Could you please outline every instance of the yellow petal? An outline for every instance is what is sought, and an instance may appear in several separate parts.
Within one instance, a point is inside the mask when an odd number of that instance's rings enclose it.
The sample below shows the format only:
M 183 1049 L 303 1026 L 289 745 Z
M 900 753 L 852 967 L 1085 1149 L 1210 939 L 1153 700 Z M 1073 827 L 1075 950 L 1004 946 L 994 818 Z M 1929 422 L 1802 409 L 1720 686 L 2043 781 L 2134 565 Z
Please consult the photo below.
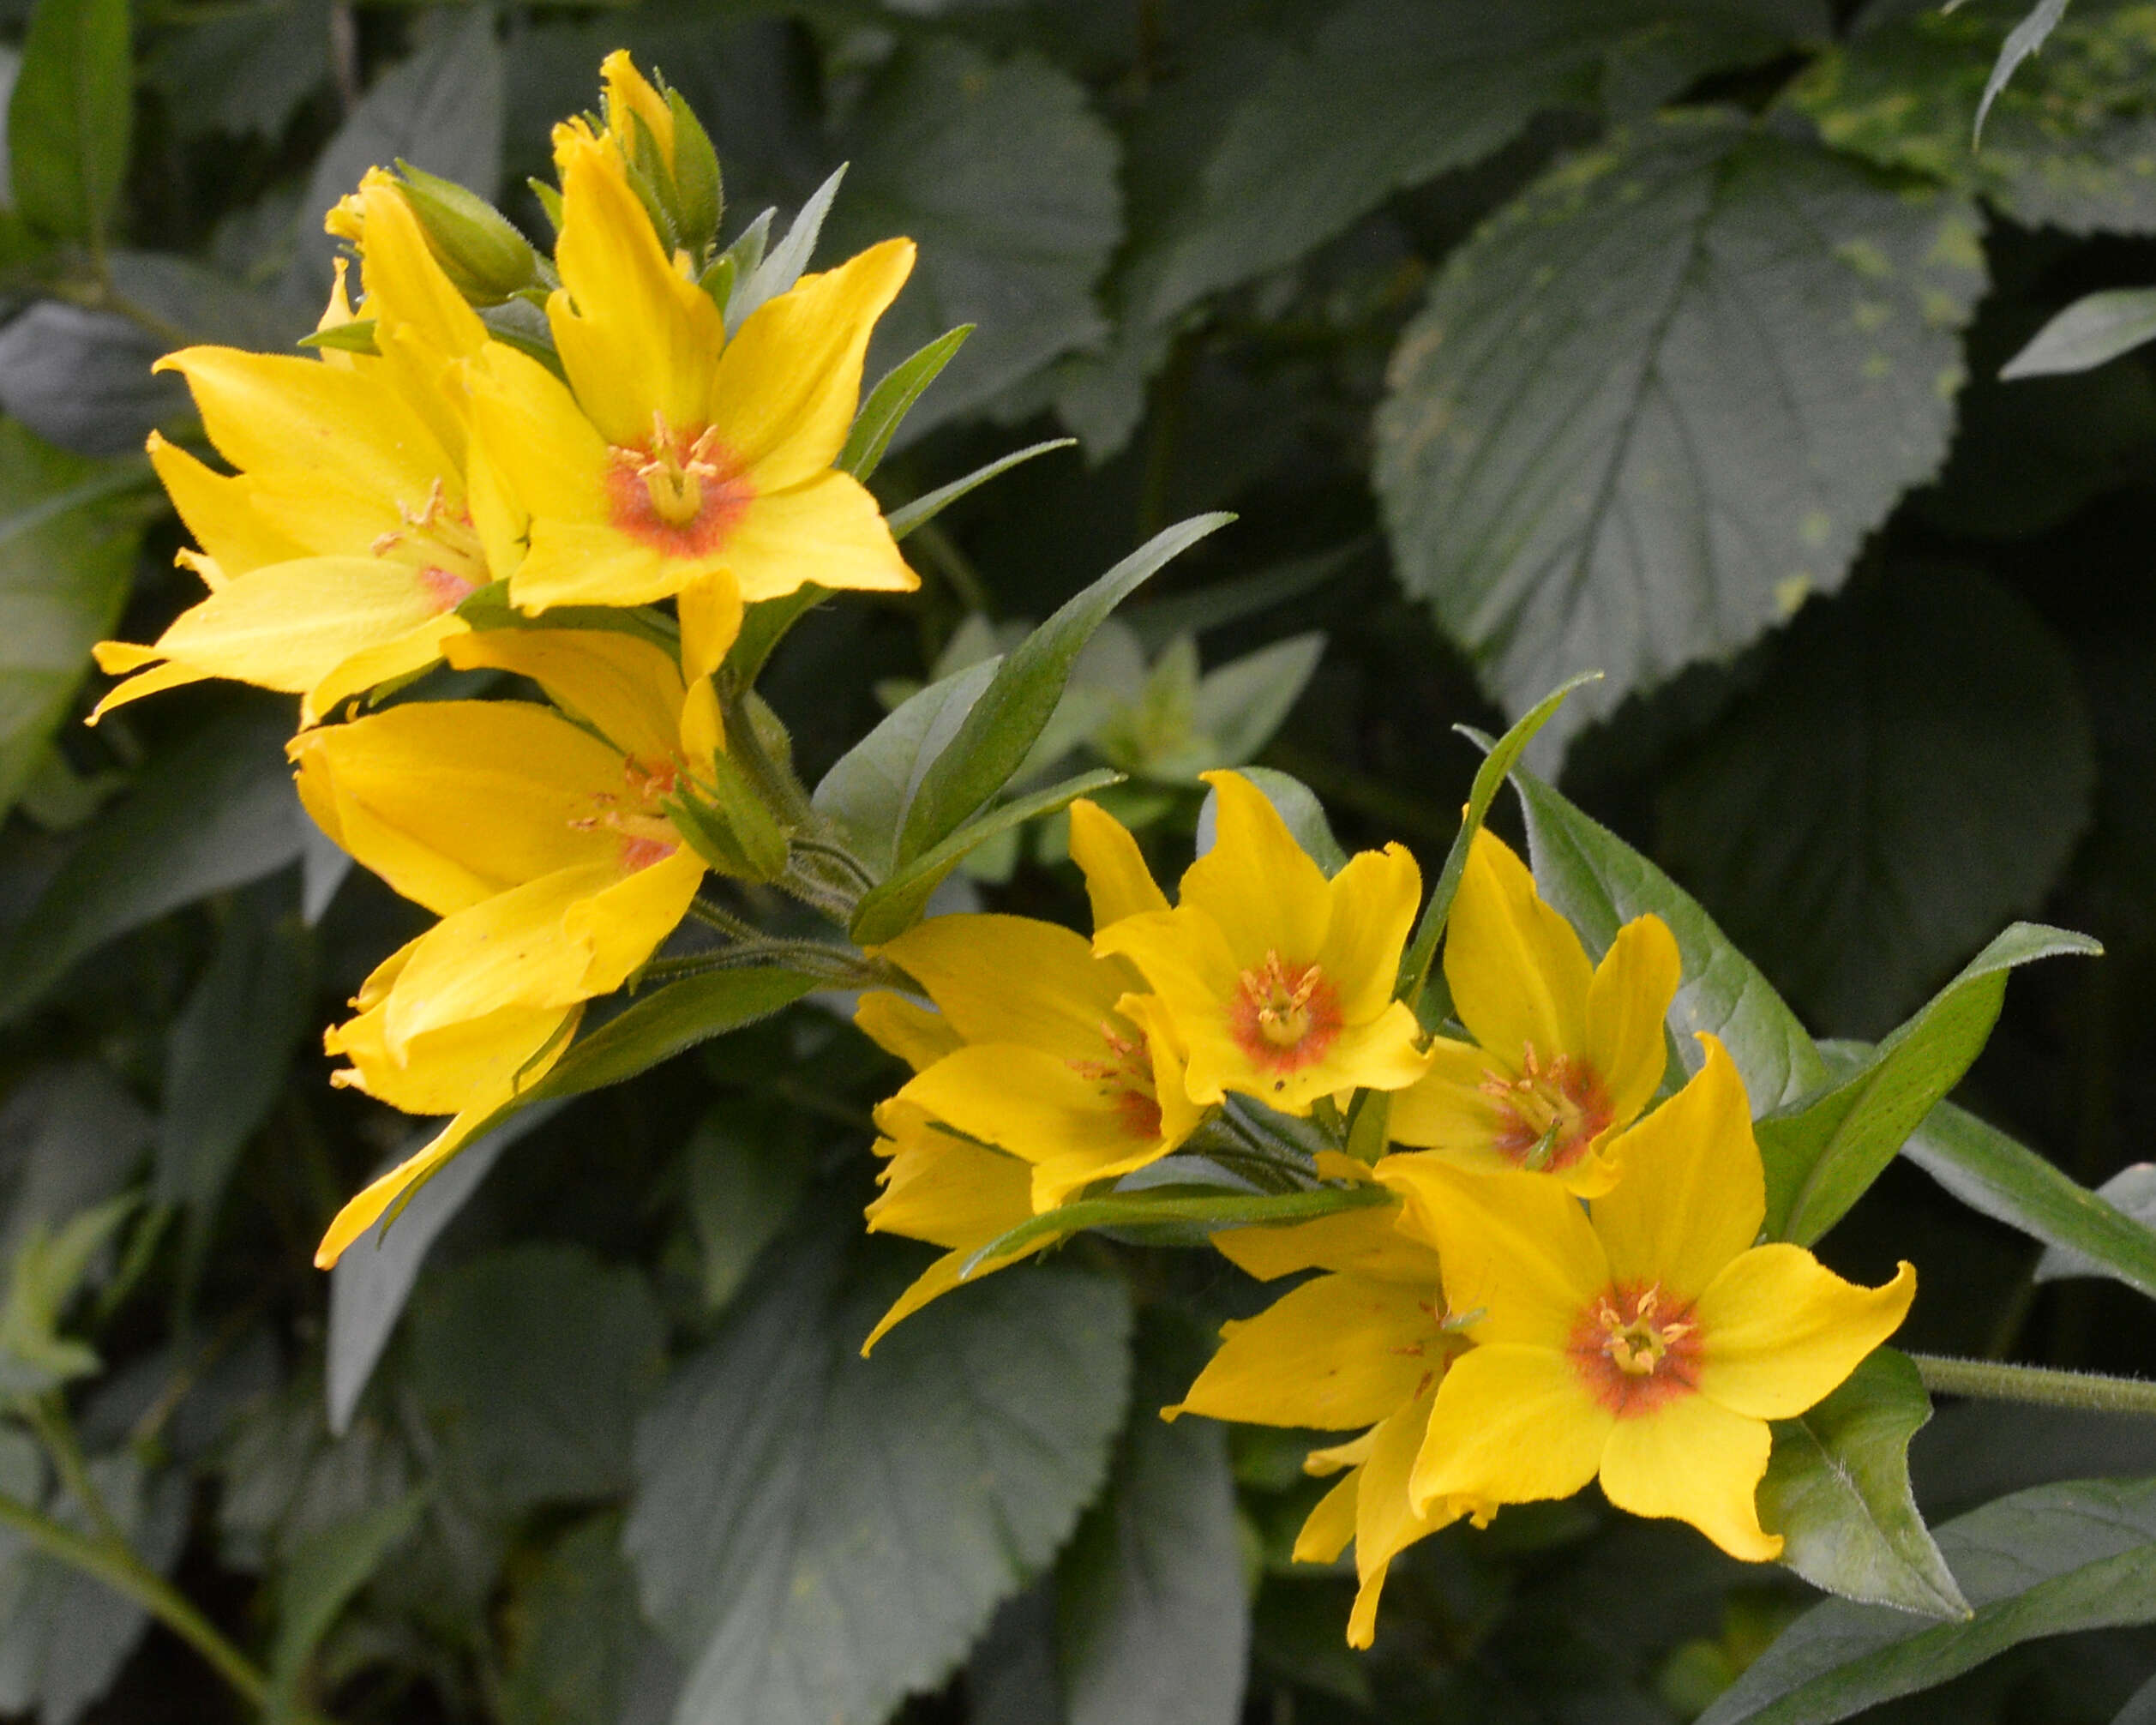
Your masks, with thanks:
M 207 674 L 185 665 L 165 664 L 131 677 L 105 694 L 85 721 L 93 725 L 110 711 L 164 690 L 203 680 Z M 100 665 L 109 670 L 116 667 L 105 664 L 103 649 L 129 646 L 125 643 L 98 643 Z
M 730 573 L 723 570 L 694 579 L 679 591 L 677 610 L 682 632 L 682 660 L 684 676 L 692 682 L 715 673 L 739 635 L 745 611 L 739 585 Z
M 375 1180 L 340 1209 L 317 1247 L 315 1261 L 317 1269 L 333 1269 L 345 1251 L 383 1216 L 395 1200 L 460 1151 L 490 1108 L 457 1115 L 435 1140 L 399 1166 Z
M 963 1045 L 961 1037 L 946 1018 L 891 990 L 877 990 L 862 994 L 855 1009 L 856 1025 L 881 1049 L 904 1061 L 919 1073 Z
M 401 188 L 393 177 L 377 167 L 363 177 L 357 197 L 362 213 L 363 315 L 375 320 L 378 335 L 407 326 L 429 346 L 445 356 L 459 357 L 476 352 L 488 340 L 484 325 L 451 282 L 428 244 L 423 230 Z
M 1224 1325 L 1222 1345 L 1170 1415 L 1190 1412 L 1221 1420 L 1328 1430 L 1355 1429 L 1383 1420 L 1424 1391 L 1443 1368 L 1450 1347 L 1432 1313 L 1438 1290 L 1344 1275 L 1325 1275 L 1294 1287 L 1252 1319 Z
M 1318 959 L 1340 995 L 1343 1016 L 1352 1024 L 1372 1019 L 1383 1012 L 1395 993 L 1402 956 L 1417 911 L 1420 892 L 1420 871 L 1411 855 L 1396 843 L 1379 851 L 1360 852 L 1329 882 L 1330 922 Z
M 1504 1118 L 1495 1100 L 1481 1088 L 1491 1074 L 1491 1059 L 1477 1046 L 1440 1037 L 1431 1042 L 1426 1073 L 1414 1085 L 1394 1093 L 1389 1119 L 1389 1136 L 1399 1144 L 1431 1150 L 1470 1170 L 1486 1173 L 1517 1169 L 1518 1163 L 1496 1148 Z
M 601 63 L 603 97 L 608 134 L 622 150 L 626 159 L 634 159 L 634 141 L 633 129 L 639 121 L 648 130 L 662 159 L 671 170 L 675 158 L 675 120 L 669 104 L 634 65 L 628 51 L 621 48 L 610 52 Z
M 1390 1561 L 1408 1546 L 1456 1521 L 1462 1511 L 1448 1498 L 1426 1499 L 1417 1504 L 1411 1486 L 1420 1452 L 1425 1449 L 1438 1388 L 1428 1391 L 1377 1427 L 1369 1459 L 1361 1470 L 1358 1495 L 1355 1543 L 1359 1586 L 1346 1638 L 1351 1646 L 1368 1648 L 1373 1639 L 1376 1614 Z
M 702 860 L 684 844 L 665 856 L 640 867 L 570 907 L 562 918 L 562 933 L 567 941 L 590 948 L 591 956 L 576 987 L 580 994 L 595 997 L 613 992 L 641 967 L 680 924 L 706 872 Z
M 1298 966 L 1318 960 L 1333 911 L 1328 885 L 1318 866 L 1304 852 L 1270 802 L 1243 775 L 1222 771 L 1203 775 L 1217 796 L 1216 836 L 1215 844 L 1186 871 L 1180 884 L 1179 904 L 1201 911 L 1219 929 L 1235 970 L 1261 965 L 1270 952 Z
M 1620 1128 L 1635 1120 L 1661 1085 L 1667 1067 L 1667 1017 L 1681 979 L 1681 961 L 1675 940 L 1662 920 L 1649 914 L 1625 924 L 1594 973 L 1588 996 L 1585 1053 L 1589 1067 L 1600 1079 L 1611 1101 L 1612 1122 Z
M 1026 1221 L 1031 1215 L 1030 1170 L 1024 1163 L 922 1124 L 916 1115 L 875 1147 L 889 1158 L 880 1177 L 884 1190 L 866 1211 L 870 1232 L 886 1232 L 969 1252 Z
M 313 725 L 345 700 L 385 683 L 420 672 L 441 658 L 442 645 L 449 637 L 465 633 L 469 625 L 453 613 L 443 613 L 417 624 L 402 634 L 367 646 L 340 661 L 303 694 L 299 717 L 302 725 Z
M 1197 1129 L 1206 1111 L 1188 1099 L 1185 1055 L 1168 1014 L 1158 1001 L 1150 995 L 1126 995 L 1118 1000 L 1118 1012 L 1139 1029 L 1145 1037 L 1152 1073 L 1154 1095 L 1161 1112 L 1160 1137 L 1171 1147 L 1179 1145 Z
M 568 520 L 539 514 L 531 523 L 528 548 L 511 579 L 511 597 L 519 608 L 536 614 L 562 604 L 599 604 L 624 607 L 650 604 L 671 596 L 696 569 L 668 559 L 651 545 L 600 521 Z
M 1594 1201 L 1593 1220 L 1619 1283 L 1659 1284 L 1673 1297 L 1691 1302 L 1757 1235 L 1764 1215 L 1763 1174 L 1742 1079 L 1718 1039 L 1703 1035 L 1707 1061 L 1680 1092 L 1606 1146 L 1623 1173 L 1612 1191 Z
M 1614 1506 L 1637 1516 L 1685 1520 L 1730 1554 L 1743 1560 L 1764 1561 L 1780 1556 L 1784 1541 L 1762 1530 L 1756 1510 L 1755 1492 L 1769 1463 L 1772 1436 L 1765 1421 L 1735 1414 L 1703 1394 L 1680 1396 L 1653 1410 L 1617 1421 L 1603 1451 L 1599 1476 L 1605 1493 Z
M 799 484 L 754 496 L 709 563 L 731 573 L 745 601 L 759 602 L 790 594 L 808 581 L 831 589 L 908 592 L 918 587 L 918 579 L 905 562 L 872 494 L 850 475 L 833 470 L 815 474 Z M 701 566 L 684 562 L 682 580 Z
M 562 176 L 562 221 L 555 254 L 563 287 L 550 298 L 548 311 L 564 370 L 586 413 L 610 444 L 634 448 L 652 438 L 655 412 L 673 432 L 701 429 L 724 335 L 723 322 L 712 299 L 674 267 L 628 178 L 621 158 L 576 125 L 556 130 L 556 159 Z
M 1414 1464 L 1408 1494 L 1415 1503 L 1427 1504 L 1464 1497 L 1499 1504 L 1567 1498 L 1595 1477 L 1615 1418 L 1593 1398 L 1571 1361 L 1554 1349 L 1511 1344 L 1474 1347 L 1452 1363 L 1439 1385 L 1425 1440 Z
M 1430 1289 L 1441 1287 L 1439 1257 L 1429 1245 L 1401 1228 L 1402 1212 L 1396 1205 L 1348 1211 L 1289 1226 L 1238 1228 L 1213 1233 L 1210 1243 L 1232 1262 L 1260 1281 L 1270 1281 L 1288 1273 L 1316 1268 Z
M 832 464 L 840 451 L 857 407 L 864 355 L 876 322 L 904 285 L 916 251 L 910 240 L 892 239 L 872 247 L 831 271 L 804 275 L 794 288 L 759 307 L 741 327 L 718 363 L 709 400 L 708 421 L 761 492 L 798 484 Z
M 552 372 L 526 355 L 496 343 L 484 350 L 471 368 L 473 439 L 496 484 L 523 514 L 603 523 L 608 519 L 604 484 L 610 460 L 606 442 L 584 416 L 570 391 Z M 496 555 L 496 546 L 489 540 L 489 556 Z
M 1545 1175 L 1516 1172 L 1475 1175 L 1462 1171 L 1431 1151 L 1384 1157 L 1375 1169 L 1379 1181 L 1402 1194 L 1405 1227 L 1435 1243 L 1443 1267 L 1447 1307 L 1457 1317 L 1482 1313 L 1468 1331 L 1478 1343 L 1521 1343 L 1556 1349 L 1567 1346 L 1575 1327 L 1610 1283 L 1607 1259 L 1580 1205 L 1562 1185 Z
M 506 1099 L 521 1085 L 533 1081 L 540 1058 L 550 1051 L 579 1008 L 509 1007 L 412 1038 L 399 1057 L 383 1039 L 384 1006 L 377 1004 L 325 1034 L 326 1051 L 351 1061 L 351 1073 L 338 1075 L 343 1083 L 405 1113 L 452 1115 L 491 1098 Z
M 219 475 L 189 454 L 152 431 L 146 446 L 153 467 L 189 533 L 226 574 L 236 576 L 267 564 L 279 562 L 304 555 L 307 549 L 252 506 L 250 487 L 243 476 Z
M 1863 1360 L 1900 1327 L 1915 1295 L 1915 1270 L 1904 1261 L 1891 1283 L 1875 1289 L 1853 1284 L 1824 1268 L 1805 1249 L 1787 1243 L 1772 1243 L 1742 1253 L 1702 1293 L 1694 1309 L 1699 1329 L 1701 1392 L 1724 1406 L 1756 1419 L 1788 1419 L 1809 1409 L 1841 1385 Z
M 1504 842 L 1483 829 L 1474 837 L 1447 926 L 1444 967 L 1459 1016 L 1479 1043 L 1516 1072 L 1529 1044 L 1546 1066 L 1556 1055 L 1585 1055 L 1587 1003 L 1592 973 L 1578 937 L 1564 918 L 1540 900 L 1527 868 Z
M 1336 1482 L 1312 1509 L 1300 1530 L 1292 1553 L 1295 1561 L 1328 1565 L 1336 1560 L 1355 1535 L 1360 1470 L 1357 1468 Z
M 1053 923 L 1006 915 L 958 915 L 930 918 L 877 950 L 915 977 L 967 1043 L 1017 1043 L 1062 1058 L 1097 1059 L 1102 1052 L 1102 1024 L 1112 1020 L 1126 982 L 1119 967 L 1096 959 L 1082 936 Z
M 1096 932 L 1129 916 L 1168 911 L 1166 896 L 1155 881 L 1132 833 L 1091 800 L 1081 798 L 1070 804 L 1070 854 L 1084 875 Z
M 670 760 L 678 750 L 684 693 L 682 675 L 670 655 L 654 643 L 618 629 L 570 630 L 508 628 L 469 634 L 445 645 L 445 658 L 458 669 L 494 667 L 530 678 L 561 708 L 596 729 L 624 754 L 652 766 Z
M 1306 1454 L 1303 1466 L 1304 1474 L 1314 1477 L 1324 1477 L 1347 1469 L 1359 1469 L 1367 1462 L 1376 1442 L 1377 1432 L 1376 1427 L 1344 1443 L 1313 1449 Z

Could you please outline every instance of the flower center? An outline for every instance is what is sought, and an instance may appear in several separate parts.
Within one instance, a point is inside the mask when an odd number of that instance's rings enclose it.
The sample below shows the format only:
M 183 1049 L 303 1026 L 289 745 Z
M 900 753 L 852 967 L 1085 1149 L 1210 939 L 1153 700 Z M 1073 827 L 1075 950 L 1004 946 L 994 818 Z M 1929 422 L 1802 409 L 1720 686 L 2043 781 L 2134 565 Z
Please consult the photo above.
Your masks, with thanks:
M 418 511 L 399 503 L 400 527 L 376 537 L 370 548 L 375 556 L 392 557 L 415 566 L 418 584 L 438 612 L 451 610 L 489 580 L 483 549 L 466 508 L 452 508 L 447 504 L 442 481 L 438 477 L 432 484 L 427 497 Z
M 1699 1361 L 1699 1332 L 1689 1307 L 1670 1304 L 1657 1283 L 1643 1288 L 1616 1288 L 1601 1294 L 1576 1325 L 1570 1345 L 1571 1356 L 1596 1398 L 1612 1411 L 1624 1416 L 1649 1410 L 1696 1388 Z
M 1147 1040 L 1142 1031 L 1125 1036 L 1110 1022 L 1103 1019 L 1099 1027 L 1107 1058 L 1096 1060 L 1073 1058 L 1066 1062 L 1072 1070 L 1100 1085 L 1102 1099 L 1113 1109 L 1126 1133 L 1136 1141 L 1152 1141 L 1162 1135 L 1162 1114 L 1154 1085 L 1152 1065 Z
M 1596 1138 L 1613 1122 L 1613 1109 L 1599 1076 L 1584 1063 L 1562 1053 L 1544 1062 L 1531 1043 L 1524 1046 L 1521 1073 L 1517 1078 L 1486 1070 L 1480 1090 L 1497 1102 L 1499 1121 L 1495 1147 L 1528 1171 L 1563 1171 L 1586 1153 Z
M 654 762 L 627 757 L 624 761 L 625 793 L 600 792 L 592 799 L 592 813 L 572 820 L 569 826 L 580 832 L 612 831 L 620 837 L 620 863 L 625 875 L 637 872 L 674 854 L 682 841 L 659 803 L 678 786 L 681 768 L 673 760 Z
M 1338 994 L 1318 965 L 1285 963 L 1276 950 L 1269 950 L 1262 966 L 1241 971 L 1235 994 L 1229 1005 L 1230 1031 L 1238 1046 L 1254 1065 L 1280 1076 L 1320 1061 L 1340 1034 L 1342 1020 Z
M 712 429 L 707 428 L 692 436 L 669 430 L 662 416 L 653 413 L 653 435 L 646 446 L 611 448 L 606 483 L 613 525 L 670 556 L 700 556 L 716 550 L 747 508 L 754 493 Z

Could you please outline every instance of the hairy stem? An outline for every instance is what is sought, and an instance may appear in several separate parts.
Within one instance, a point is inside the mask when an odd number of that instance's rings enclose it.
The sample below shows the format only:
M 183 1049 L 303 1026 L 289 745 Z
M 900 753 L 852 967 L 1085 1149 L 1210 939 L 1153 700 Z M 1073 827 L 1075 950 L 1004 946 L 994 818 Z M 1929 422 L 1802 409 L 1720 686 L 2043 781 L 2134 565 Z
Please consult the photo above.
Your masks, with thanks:
M 1912 1354 L 1926 1388 L 1937 1393 L 2094 1411 L 2135 1413 L 2156 1415 L 2156 1381 L 1955 1357 Z

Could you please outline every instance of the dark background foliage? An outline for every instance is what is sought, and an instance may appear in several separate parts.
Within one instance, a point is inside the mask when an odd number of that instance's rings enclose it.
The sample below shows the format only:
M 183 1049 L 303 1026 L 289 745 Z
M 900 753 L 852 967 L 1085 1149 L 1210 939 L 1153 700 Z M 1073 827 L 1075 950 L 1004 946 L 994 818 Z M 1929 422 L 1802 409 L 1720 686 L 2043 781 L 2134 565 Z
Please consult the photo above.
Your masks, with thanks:
M 490 193 L 534 232 L 550 121 L 593 102 L 599 56 L 626 45 L 696 105 L 725 163 L 730 229 L 852 163 L 821 256 L 902 231 L 923 249 L 871 372 L 960 320 L 980 324 L 876 478 L 894 504 L 1038 437 L 1081 439 L 971 496 L 909 541 L 922 593 L 830 604 L 795 631 L 765 681 L 811 778 L 879 716 L 878 684 L 926 676 L 971 619 L 1036 620 L 1154 531 L 1199 508 L 1240 512 L 1128 613 L 1149 652 L 1194 629 L 1209 667 L 1300 631 L 1326 637 L 1315 676 L 1260 758 L 1315 787 L 1349 845 L 1402 838 L 1434 869 L 1478 757 L 1455 724 L 1497 728 L 1574 670 L 1607 672 L 1537 747 L 1540 767 L 1692 890 L 1821 1036 L 1879 1037 L 2016 914 L 2090 930 L 2110 956 L 2028 971 L 1961 1099 L 2093 1186 L 2138 1157 L 2156 1126 L 2156 372 L 2144 353 L 2076 376 L 2002 383 L 1999 365 L 2080 294 L 2156 279 L 2156 7 L 2081 0 L 1967 147 L 1977 95 L 2016 7 L 1809 0 L 785 0 L 482 7 L 142 0 L 132 13 L 132 81 L 15 90 L 14 201 L 0 235 L 0 1253 L 16 1266 L 0 1349 L 8 1391 L 66 1402 L 116 1519 L 297 1704 L 347 1720 L 790 1725 L 797 1721 L 1656 1721 L 1693 1717 L 1811 1597 L 1792 1578 L 1729 1564 L 1685 1529 L 1615 1522 L 1590 1496 L 1427 1542 L 1396 1569 L 1374 1654 L 1342 1645 L 1350 1580 L 1286 1560 L 1310 1494 L 1295 1440 L 1151 1418 L 1254 1289 L 1214 1260 L 1087 1242 L 944 1302 L 857 1367 L 856 1342 L 914 1254 L 857 1241 L 871 1106 L 893 1068 L 815 1002 L 552 1114 L 462 1165 L 446 1224 L 328 1282 L 308 1265 L 324 1220 L 413 1126 L 327 1084 L 314 1033 L 417 915 L 324 849 L 285 788 L 283 701 L 197 687 L 81 730 L 89 641 L 152 636 L 193 593 L 137 449 L 152 425 L 189 437 L 185 395 L 147 363 L 184 340 L 281 346 L 310 327 L 331 276 L 319 214 L 369 164 L 399 155 Z M 1912 1346 L 2131 1372 L 2150 1361 L 2145 1311 L 2106 1280 L 2034 1281 L 2038 1248 L 1901 1165 L 1822 1248 L 1852 1275 L 1919 1262 Z M 223 1720 L 243 1710 L 191 1653 L 108 1592 L 0 1534 L 0 1709 L 52 1721 Z M 1919 1500 L 1937 1518 L 2051 1478 L 2156 1471 L 2156 1436 L 2129 1421 L 1948 1409 L 1915 1446 Z M 2147 1629 L 2037 1642 L 1874 1718 L 2105 1722 L 2156 1666 Z M 31 1314 L 54 1237 L 118 1193 L 65 1325 L 97 1358 L 57 1357 Z M 993 905 L 1078 920 L 1069 869 L 1030 853 L 978 887 Z M 15 81 L 27 27 L 95 34 L 90 0 L 1 1 L 0 89 Z M 0 1485 L 68 1512 L 21 1429 L 0 1421 Z M 1149 840 L 1168 869 L 1186 855 L 1198 786 L 1162 795 Z

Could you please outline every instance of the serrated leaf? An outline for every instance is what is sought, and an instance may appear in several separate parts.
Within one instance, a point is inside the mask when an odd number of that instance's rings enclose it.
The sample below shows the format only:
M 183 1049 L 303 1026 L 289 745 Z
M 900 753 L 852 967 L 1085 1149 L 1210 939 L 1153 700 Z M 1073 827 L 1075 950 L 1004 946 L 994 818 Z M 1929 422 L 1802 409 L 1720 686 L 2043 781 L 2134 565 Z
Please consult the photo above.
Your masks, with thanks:
M 1468 652 L 1500 706 L 1516 714 L 1569 675 L 1597 665 L 1608 680 L 1569 706 L 1535 751 L 1547 760 L 1567 734 L 1697 659 L 1727 656 L 1787 617 L 1808 593 L 1839 586 L 1859 546 L 1904 490 L 1935 472 L 1945 454 L 1961 370 L 1957 336 L 1985 283 L 1978 214 L 1965 197 L 1884 183 L 1860 165 L 1720 115 L 1694 111 L 1627 131 L 1558 166 L 1451 255 L 1395 354 L 1377 429 L 1375 478 L 1402 581 Z
M 1811 1244 L 1835 1225 L 1892 1161 L 1897 1151 L 1980 1054 L 2003 1005 L 2008 973 L 2023 963 L 2067 953 L 2101 956 L 2101 947 L 2086 936 L 2033 924 L 2016 923 L 1997 936 L 1917 1014 L 1883 1041 L 1857 1070 L 1841 1078 L 1828 1092 L 1757 1121 L 1757 1133 L 1766 1169 L 1766 1238 Z
M 2156 1567 L 2148 1559 L 2156 1538 L 2156 1482 L 2083 1482 L 2040 1488 L 1998 1500 L 1936 1530 L 1939 1548 L 1976 1612 L 1967 1623 L 1937 1624 L 1886 1608 L 1829 1601 L 1798 1620 L 1702 1716 L 1701 1725 L 1827 1725 L 1882 1702 L 1939 1685 L 2021 1642 L 2076 1631 L 2156 1621 Z
M 2156 1300 L 2156 1234 L 2063 1173 L 2054 1164 L 1979 1118 L 1951 1103 L 1941 1103 L 1904 1145 L 1901 1153 L 1967 1205 L 2062 1252 L 2072 1253 Z
M 1977 570 L 1901 568 L 1803 616 L 1776 647 L 1763 678 L 1720 722 L 1663 789 L 1658 852 L 1716 911 L 1733 937 L 1828 1030 L 1879 1036 L 2006 919 L 2041 903 L 2087 820 L 2095 770 L 2086 706 L 2072 658 L 2037 614 L 2015 594 Z
M 1126 1402 L 1129 1310 L 1120 1284 L 1069 1271 L 1021 1267 L 922 1312 L 883 1341 L 872 1361 L 858 1358 L 859 1343 L 916 1265 L 915 1256 L 858 1241 L 858 1219 L 835 1205 L 813 1227 L 780 1244 L 717 1340 L 679 1369 L 638 1433 L 638 1486 L 625 1538 L 649 1615 L 690 1663 L 676 1725 L 880 1725 L 905 1693 L 934 1686 L 962 1658 L 993 1611 L 1059 1547 L 1102 1480 Z
M 1861 1602 L 1893 1606 L 1934 1618 L 1965 1619 L 1971 1610 L 1916 1506 L 1908 1476 L 1908 1442 L 1931 1417 L 1931 1404 L 1914 1364 L 1890 1348 L 1871 1355 L 1835 1391 L 1797 1419 L 1775 1422 L 1772 1458 L 1757 1494 L 1762 1525 L 1786 1540 L 1781 1561 L 1817 1587 Z
M 917 859 L 939 844 L 1001 789 L 1021 766 L 1054 712 L 1076 658 L 1099 625 L 1120 603 L 1174 556 L 1234 519 L 1216 512 L 1193 518 L 1162 532 L 1071 599 L 1009 653 L 951 742 L 924 773 L 908 810 L 896 855 L 902 863 Z
M 911 408 L 973 333 L 974 325 L 961 325 L 936 338 L 886 373 L 860 407 L 835 466 L 864 482 L 874 474 L 894 435 Z
M 30 15 L 21 63 L 6 113 L 13 207 L 31 226 L 57 238 L 95 243 L 103 234 L 127 165 L 133 110 L 133 76 L 128 0 L 38 0 Z
M 2113 289 L 2086 295 L 2055 316 L 1999 370 L 2001 380 L 2084 372 L 2156 339 L 2156 289 Z
M 1534 875 L 1541 895 L 1571 922 L 1593 953 L 1605 952 L 1625 921 L 1651 911 L 1668 924 L 1679 948 L 1683 977 L 1670 1014 L 1680 1051 L 1689 1062 L 1699 1058 L 1691 1035 L 1709 1031 L 1722 1039 L 1744 1079 L 1755 1112 L 1780 1107 L 1821 1088 L 1829 1079 L 1829 1068 L 1802 1025 L 1760 973 L 1698 905 L 1655 864 L 1522 768 L 1511 775 L 1525 813 Z

